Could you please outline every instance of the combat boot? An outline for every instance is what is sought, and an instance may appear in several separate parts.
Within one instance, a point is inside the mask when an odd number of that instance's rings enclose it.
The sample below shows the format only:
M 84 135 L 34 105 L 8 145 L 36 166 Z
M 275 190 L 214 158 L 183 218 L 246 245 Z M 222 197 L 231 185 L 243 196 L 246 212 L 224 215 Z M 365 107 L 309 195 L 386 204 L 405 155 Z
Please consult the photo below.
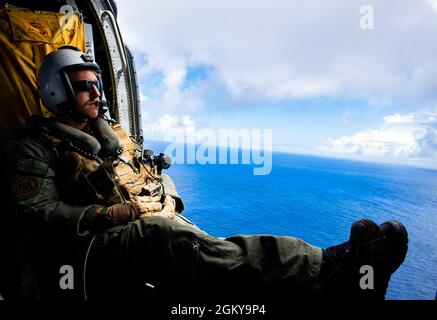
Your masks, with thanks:
M 405 259 L 408 247 L 408 235 L 406 229 L 399 221 L 389 221 L 379 225 L 368 219 L 363 219 L 352 223 L 349 241 L 323 250 L 323 261 L 320 276 L 322 295 L 329 298 L 379 300 L 384 299 L 391 276 L 399 267 Z

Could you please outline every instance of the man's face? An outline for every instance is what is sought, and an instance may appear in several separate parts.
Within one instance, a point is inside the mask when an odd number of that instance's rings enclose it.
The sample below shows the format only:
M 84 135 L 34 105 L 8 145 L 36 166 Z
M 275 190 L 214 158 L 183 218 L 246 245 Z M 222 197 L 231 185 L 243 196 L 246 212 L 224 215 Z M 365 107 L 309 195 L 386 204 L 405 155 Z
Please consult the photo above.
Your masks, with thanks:
M 76 103 L 76 109 L 75 111 L 76 115 L 83 119 L 94 119 L 98 116 L 100 96 L 100 93 L 95 85 L 91 85 L 88 89 L 83 88 L 83 82 L 81 86 L 76 86 L 79 88 L 75 88 L 75 82 L 86 80 L 97 82 L 98 80 L 96 74 L 94 70 L 75 70 L 70 75 L 70 80 L 72 84 L 75 89 Z

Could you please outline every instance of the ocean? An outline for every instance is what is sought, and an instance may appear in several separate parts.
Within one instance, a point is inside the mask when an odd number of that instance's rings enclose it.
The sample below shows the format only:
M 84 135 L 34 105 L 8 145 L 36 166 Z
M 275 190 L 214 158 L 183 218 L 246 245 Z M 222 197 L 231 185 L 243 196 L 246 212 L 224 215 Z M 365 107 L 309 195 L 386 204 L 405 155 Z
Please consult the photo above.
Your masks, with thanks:
M 393 219 L 400 221 L 406 226 L 409 234 L 409 249 L 405 261 L 392 277 L 386 299 L 435 299 L 437 289 L 437 171 L 405 166 L 389 165 L 274 152 L 272 158 L 272 172 L 268 175 L 253 175 L 254 165 L 246 164 L 223 165 L 175 164 L 165 172 L 172 177 L 185 204 L 184 215 L 202 229 L 212 235 L 222 237 L 240 234 L 268 234 L 298 237 L 311 244 L 323 248 L 344 242 L 348 239 L 352 222 L 366 217 L 378 223 Z M 157 153 L 164 152 L 167 142 L 146 141 L 144 145 Z

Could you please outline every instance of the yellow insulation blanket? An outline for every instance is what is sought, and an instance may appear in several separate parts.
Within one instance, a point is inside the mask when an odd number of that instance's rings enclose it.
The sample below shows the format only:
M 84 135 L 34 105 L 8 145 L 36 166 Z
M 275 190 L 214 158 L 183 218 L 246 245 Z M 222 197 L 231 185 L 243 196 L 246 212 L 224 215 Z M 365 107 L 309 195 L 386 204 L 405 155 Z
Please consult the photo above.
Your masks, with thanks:
M 0 9 L 0 61 L 1 65 L 0 72 L 0 104 L 1 112 L 0 123 L 0 130 L 19 127 L 23 126 L 30 115 L 50 116 L 49 111 L 43 106 L 38 97 L 36 79 L 36 71 L 43 58 L 49 53 L 64 45 L 72 45 L 84 50 L 85 42 L 84 24 L 80 16 L 76 14 L 62 14 L 51 12 L 43 12 L 7 6 Z

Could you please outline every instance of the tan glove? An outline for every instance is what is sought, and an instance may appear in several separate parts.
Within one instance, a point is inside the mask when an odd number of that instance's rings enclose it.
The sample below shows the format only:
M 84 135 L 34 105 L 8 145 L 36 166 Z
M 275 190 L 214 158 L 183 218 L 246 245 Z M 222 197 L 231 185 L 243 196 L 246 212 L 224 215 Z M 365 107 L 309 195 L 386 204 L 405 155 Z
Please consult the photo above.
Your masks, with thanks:
M 135 196 L 133 199 L 134 203 L 138 206 L 140 213 L 140 218 L 142 218 L 145 214 L 145 216 L 149 216 L 154 212 L 158 212 L 162 210 L 162 205 L 160 201 L 161 197 L 162 196 L 149 197 L 151 196 Z
M 174 219 L 175 214 L 176 210 L 175 211 L 176 204 L 175 199 L 168 195 L 166 195 L 164 202 L 162 211 L 158 213 L 157 213 L 153 215 L 161 215 L 166 217 L 170 219 Z
M 140 218 L 143 218 L 155 216 L 163 216 L 172 219 L 174 218 L 175 210 L 175 201 L 172 197 L 167 195 L 164 200 L 163 205 L 160 201 L 161 197 L 160 196 L 152 197 L 139 196 L 135 197 L 135 200 L 140 209 L 141 213 Z
M 140 216 L 140 212 L 139 207 L 136 203 L 130 202 L 122 204 L 117 204 L 107 207 L 94 207 L 87 211 L 83 217 L 80 222 L 80 231 L 88 230 L 95 231 L 100 231 L 111 227 L 116 225 L 125 224 L 136 219 Z
M 162 211 L 161 212 L 169 213 L 173 213 L 173 215 L 176 211 L 176 202 L 174 198 L 169 195 L 166 195 L 165 198 Z
M 106 208 L 104 211 L 104 213 L 110 216 L 114 224 L 114 225 L 125 224 L 136 219 L 140 216 L 140 212 L 139 208 L 136 204 L 131 202 L 128 202 L 123 204 L 116 204 Z

